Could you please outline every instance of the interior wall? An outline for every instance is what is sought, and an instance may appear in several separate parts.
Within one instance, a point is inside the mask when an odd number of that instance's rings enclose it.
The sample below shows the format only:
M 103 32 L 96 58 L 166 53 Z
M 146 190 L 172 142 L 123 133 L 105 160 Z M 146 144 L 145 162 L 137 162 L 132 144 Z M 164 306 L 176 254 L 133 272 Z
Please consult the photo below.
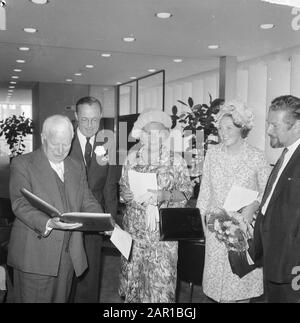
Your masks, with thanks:
M 33 119 L 36 126 L 34 136 L 34 150 L 41 144 L 40 138 L 40 134 L 43 122 L 48 117 L 54 114 L 62 114 L 68 116 L 71 120 L 75 121 L 74 114 L 74 107 L 77 101 L 82 97 L 89 95 L 89 86 L 87 85 L 66 84 L 60 83 L 38 83 L 33 90 Z
M 251 144 L 264 151 L 270 164 L 274 164 L 281 153 L 281 149 L 272 149 L 269 144 L 269 138 L 266 132 L 266 120 L 269 105 L 274 98 L 281 95 L 292 94 L 300 98 L 300 79 L 299 75 L 300 61 L 300 47 L 290 48 L 290 49 L 238 63 L 236 73 L 237 73 L 236 98 L 247 104 L 253 111 L 255 119 L 255 124 L 247 140 Z M 219 71 L 213 70 L 213 71 L 202 73 L 174 81 L 166 84 L 166 112 L 171 113 L 171 107 L 176 104 L 180 113 L 186 108 L 179 104 L 177 100 L 187 101 L 188 96 L 192 96 L 194 103 L 209 103 L 209 92 L 213 99 L 219 97 L 218 89 L 219 79 Z
M 92 85 L 89 88 L 89 95 L 95 97 L 100 100 L 101 103 L 103 108 L 103 117 L 106 118 L 115 118 L 116 114 L 116 106 L 115 91 L 115 87 L 110 86 L 110 87 L 106 86 L 102 86 Z

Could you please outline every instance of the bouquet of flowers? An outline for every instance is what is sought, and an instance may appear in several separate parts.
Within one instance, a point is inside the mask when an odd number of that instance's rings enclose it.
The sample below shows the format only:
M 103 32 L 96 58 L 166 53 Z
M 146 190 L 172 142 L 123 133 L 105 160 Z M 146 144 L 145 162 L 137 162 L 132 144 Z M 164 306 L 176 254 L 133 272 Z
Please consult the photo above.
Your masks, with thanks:
M 251 271 L 256 268 L 248 253 L 249 247 L 249 242 L 252 243 L 253 232 L 253 228 L 250 224 L 246 222 L 241 214 L 237 212 L 230 212 L 228 213 L 221 208 L 219 212 L 211 214 L 208 221 L 208 228 L 210 232 L 215 233 L 217 240 L 225 244 L 228 251 L 229 260 L 233 273 L 237 274 L 241 278 Z
M 241 252 L 248 250 L 248 240 L 251 236 L 250 229 L 246 222 L 240 214 L 241 213 L 233 212 L 227 213 L 225 210 L 221 209 L 218 213 L 211 214 L 208 223 L 208 228 L 211 232 L 215 233 L 216 238 L 221 242 L 224 243 L 228 250 L 236 251 Z

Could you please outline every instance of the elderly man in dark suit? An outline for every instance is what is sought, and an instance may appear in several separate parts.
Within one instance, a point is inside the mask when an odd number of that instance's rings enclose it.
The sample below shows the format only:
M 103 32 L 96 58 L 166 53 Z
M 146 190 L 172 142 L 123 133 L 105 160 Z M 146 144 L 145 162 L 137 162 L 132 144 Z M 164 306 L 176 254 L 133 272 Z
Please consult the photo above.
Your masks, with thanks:
M 87 173 L 89 186 L 93 194 L 101 205 L 105 212 L 111 213 L 114 218 L 117 213 L 117 175 L 115 165 L 111 165 L 108 156 L 107 142 L 103 142 L 105 136 L 101 136 L 101 130 L 99 130 L 100 123 L 102 116 L 102 107 L 100 101 L 93 97 L 82 97 L 76 104 L 76 117 L 78 124 L 70 153 L 71 158 L 85 163 Z M 81 278 L 75 279 L 73 289 L 71 300 L 77 303 L 94 303 L 99 302 L 101 254 L 102 243 L 103 239 L 101 235 L 93 232 L 88 232 L 84 234 L 84 239 L 89 268 Z
M 290 95 L 286 95 L 274 99 L 271 104 L 268 115 L 268 127 L 267 132 L 270 138 L 270 145 L 274 148 L 284 148 L 282 153 L 271 174 L 265 190 L 261 205 L 261 211 L 257 219 L 254 232 L 255 252 L 255 257 L 257 261 L 261 257 L 264 269 L 265 287 L 265 294 L 268 302 L 300 302 L 300 286 L 298 286 L 299 277 L 296 276 L 300 271 L 300 151 L 300 99 Z
M 16 216 L 12 229 L 9 245 L 8 262 L 14 269 L 14 292 L 16 302 L 66 302 L 69 296 L 74 272 L 80 277 L 87 268 L 87 260 L 83 244 L 82 233 L 72 230 L 79 228 L 81 224 L 69 224 L 61 222 L 58 218 L 49 218 L 46 214 L 32 206 L 20 192 L 21 188 L 25 188 L 55 207 L 62 212 L 72 212 L 76 211 L 89 212 L 102 212 L 102 208 L 92 194 L 88 187 L 85 169 L 82 164 L 67 157 L 70 149 L 73 136 L 73 125 L 67 117 L 59 115 L 55 115 L 46 119 L 44 123 L 41 136 L 42 140 L 42 147 L 34 152 L 13 159 L 11 166 L 10 187 L 10 195 L 12 203 L 12 208 Z

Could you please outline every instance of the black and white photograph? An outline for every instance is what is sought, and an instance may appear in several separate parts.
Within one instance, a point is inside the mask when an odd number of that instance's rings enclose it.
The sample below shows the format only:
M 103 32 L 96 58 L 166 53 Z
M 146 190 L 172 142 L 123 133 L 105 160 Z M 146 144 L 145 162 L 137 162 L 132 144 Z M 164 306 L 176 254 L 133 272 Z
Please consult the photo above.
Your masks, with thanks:
M 33 303 L 97 304 L 97 319 L 199 319 L 203 304 L 234 303 L 300 303 L 300 0 L 0 0 L 0 302 L 4 308 L 6 304 Z

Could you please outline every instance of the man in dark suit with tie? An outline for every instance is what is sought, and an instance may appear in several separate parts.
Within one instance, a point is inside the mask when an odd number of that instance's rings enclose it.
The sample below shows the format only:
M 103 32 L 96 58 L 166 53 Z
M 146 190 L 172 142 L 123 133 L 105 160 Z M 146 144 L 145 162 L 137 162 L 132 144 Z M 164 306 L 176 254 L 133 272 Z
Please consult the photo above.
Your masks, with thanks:
M 268 127 L 267 132 L 270 138 L 270 145 L 274 148 L 284 148 L 282 153 L 271 174 L 265 190 L 261 205 L 261 211 L 257 219 L 254 232 L 255 260 L 261 258 L 264 270 L 265 288 L 266 301 L 271 302 L 300 302 L 300 292 L 299 277 L 296 275 L 300 273 L 300 152 L 300 99 L 290 95 L 285 95 L 277 98 L 273 100 L 269 109 L 268 118 Z
M 87 261 L 81 232 L 72 230 L 79 228 L 81 224 L 69 224 L 61 222 L 58 218 L 51 218 L 43 212 L 32 206 L 22 194 L 20 190 L 25 188 L 41 198 L 62 212 L 102 212 L 102 208 L 92 194 L 87 183 L 85 169 L 82 164 L 67 157 L 70 149 L 73 136 L 73 127 L 71 122 L 66 116 L 55 115 L 46 119 L 44 123 L 41 136 L 42 140 L 42 147 L 34 152 L 13 158 L 11 165 L 10 180 L 10 195 L 13 211 L 16 216 L 11 233 L 8 252 L 8 264 L 14 268 L 14 294 L 16 302 L 68 302 L 74 271 L 78 277 L 87 269 Z
M 102 107 L 100 101 L 93 97 L 82 97 L 76 104 L 76 117 L 78 124 L 70 153 L 70 157 L 84 163 L 86 168 L 89 186 L 95 197 L 102 206 L 105 212 L 110 213 L 115 217 L 117 213 L 117 177 L 114 165 L 109 164 L 107 148 L 103 141 L 98 141 L 100 136 L 99 129 L 100 123 L 102 116 Z M 84 234 L 85 247 L 87 255 L 89 267 L 83 276 L 74 281 L 72 301 L 79 303 L 95 303 L 99 302 L 101 251 L 102 243 L 103 239 L 101 235 L 93 232 Z

